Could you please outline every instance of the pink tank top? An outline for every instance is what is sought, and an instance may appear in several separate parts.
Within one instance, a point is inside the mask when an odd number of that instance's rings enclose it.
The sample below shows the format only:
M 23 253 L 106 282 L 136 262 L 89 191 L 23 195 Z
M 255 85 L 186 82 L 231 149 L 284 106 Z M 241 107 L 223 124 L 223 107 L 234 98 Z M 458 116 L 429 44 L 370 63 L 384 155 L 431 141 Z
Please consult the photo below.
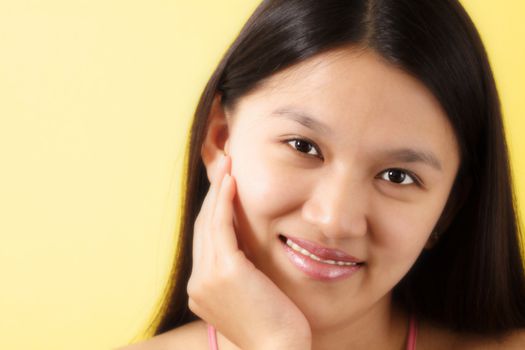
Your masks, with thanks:
M 409 322 L 409 327 L 407 339 L 407 343 L 406 350 L 416 350 L 417 331 L 418 333 L 416 318 L 412 315 Z M 208 325 L 208 334 L 209 346 L 210 350 L 218 350 L 218 346 L 216 332 L 215 328 L 211 325 Z

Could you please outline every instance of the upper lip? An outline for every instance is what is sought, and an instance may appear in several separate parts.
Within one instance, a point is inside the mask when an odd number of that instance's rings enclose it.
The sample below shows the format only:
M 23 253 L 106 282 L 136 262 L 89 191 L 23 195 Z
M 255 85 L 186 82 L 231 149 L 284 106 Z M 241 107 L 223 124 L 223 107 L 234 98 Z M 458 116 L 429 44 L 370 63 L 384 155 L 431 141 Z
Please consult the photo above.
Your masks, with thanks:
M 338 249 L 328 248 L 320 245 L 314 242 L 308 240 L 295 237 L 287 236 L 282 235 L 286 238 L 289 239 L 294 243 L 305 249 L 311 253 L 322 259 L 327 260 L 333 260 L 347 262 L 360 263 L 364 262 L 359 259 L 348 254 L 343 251 Z

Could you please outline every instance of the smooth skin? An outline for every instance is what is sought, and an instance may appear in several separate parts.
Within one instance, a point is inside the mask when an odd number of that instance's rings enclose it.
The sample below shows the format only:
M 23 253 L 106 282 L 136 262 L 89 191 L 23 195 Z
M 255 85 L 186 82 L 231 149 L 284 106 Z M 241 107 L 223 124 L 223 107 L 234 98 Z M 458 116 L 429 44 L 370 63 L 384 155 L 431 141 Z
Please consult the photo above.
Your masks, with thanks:
M 386 62 L 372 51 L 347 48 L 319 55 L 272 76 L 254 91 L 240 99 L 234 110 L 224 110 L 217 95 L 212 107 L 207 134 L 201 152 L 211 186 L 195 224 L 194 241 L 194 265 L 188 287 L 191 308 L 201 319 L 137 345 L 132 349 L 207 349 L 206 321 L 217 327 L 220 350 L 241 349 L 404 349 L 409 315 L 392 304 L 391 290 L 408 271 L 423 249 L 432 249 L 430 235 L 445 205 L 460 163 L 457 141 L 452 128 L 436 99 L 418 80 Z M 357 273 L 340 281 L 320 281 L 307 276 L 288 261 L 279 238 L 280 234 L 307 239 L 327 247 L 340 249 L 366 263 Z M 417 349 L 519 349 L 525 344 L 524 332 L 518 332 L 497 340 L 459 335 L 421 320 Z
M 194 263 L 191 277 L 188 284 L 189 306 L 192 311 L 218 328 L 229 339 L 243 349 L 307 349 L 311 347 L 310 332 L 307 320 L 301 312 L 281 290 L 265 275 L 252 264 L 238 247 L 233 222 L 233 205 L 232 200 L 235 194 L 234 181 L 230 175 L 231 160 L 227 157 L 223 157 L 220 162 L 217 176 L 212 182 L 212 187 L 204 202 L 195 224 L 195 231 L 193 251 Z M 232 322 L 232 320 L 250 320 L 250 322 Z M 230 306 L 225 317 L 225 306 Z M 239 305 L 250 307 L 235 307 Z

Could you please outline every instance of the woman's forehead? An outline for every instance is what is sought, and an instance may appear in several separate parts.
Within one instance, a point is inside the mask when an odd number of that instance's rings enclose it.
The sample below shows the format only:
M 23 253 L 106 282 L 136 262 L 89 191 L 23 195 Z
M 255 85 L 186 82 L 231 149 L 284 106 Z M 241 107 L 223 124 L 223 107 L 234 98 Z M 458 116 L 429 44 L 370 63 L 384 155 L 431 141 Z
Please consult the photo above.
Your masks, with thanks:
M 386 62 L 372 51 L 363 51 L 341 50 L 316 56 L 270 77 L 257 89 L 240 100 L 237 109 L 238 114 L 252 116 L 252 122 L 260 124 L 261 118 L 266 122 L 294 122 L 311 129 L 318 135 L 329 137 L 333 140 L 340 138 L 342 142 L 350 143 L 361 138 L 372 137 L 375 143 L 377 138 L 400 148 L 409 148 L 409 143 L 424 145 L 430 143 L 432 148 L 440 148 L 444 152 L 455 151 L 457 146 L 452 127 L 438 101 L 424 85 L 412 76 Z
M 298 105 L 316 114 L 328 114 L 324 111 L 333 110 L 341 115 L 348 110 L 357 113 L 374 112 L 391 115 L 393 117 L 398 114 L 402 116 L 414 114 L 421 114 L 444 115 L 440 105 L 430 91 L 420 82 L 407 73 L 383 60 L 380 56 L 369 50 L 353 50 L 345 49 L 333 52 L 323 53 L 275 74 L 266 80 L 254 91 L 241 99 L 240 104 L 244 101 L 258 104 L 258 108 L 272 108 L 276 105 L 280 108 L 286 108 L 291 105 Z

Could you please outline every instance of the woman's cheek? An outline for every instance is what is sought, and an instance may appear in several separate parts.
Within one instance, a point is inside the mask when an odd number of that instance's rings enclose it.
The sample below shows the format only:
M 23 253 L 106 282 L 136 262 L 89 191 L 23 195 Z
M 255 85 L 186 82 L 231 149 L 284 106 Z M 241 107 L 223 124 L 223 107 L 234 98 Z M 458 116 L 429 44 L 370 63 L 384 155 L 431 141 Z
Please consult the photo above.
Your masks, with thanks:
M 293 182 L 293 177 L 288 174 L 287 170 L 276 162 L 270 160 L 258 159 L 260 160 L 244 165 L 239 162 L 232 168 L 232 175 L 236 178 L 238 200 L 247 214 L 259 216 L 264 216 L 275 215 L 283 211 L 285 207 L 294 201 L 293 189 L 296 185 L 297 181 Z
M 257 266 L 261 264 L 259 260 L 265 258 L 259 256 L 266 246 L 270 244 L 269 235 L 273 234 L 273 222 L 286 215 L 293 198 L 290 192 L 287 178 L 275 162 L 266 162 L 260 157 L 257 162 L 242 163 L 242 159 L 236 159 L 232 164 L 232 176 L 236 179 L 237 189 L 237 195 L 235 199 L 235 216 L 234 220 L 240 247 L 251 261 Z
M 435 215 L 430 209 L 428 205 L 411 203 L 413 204 L 394 205 L 384 202 L 375 206 L 374 211 L 375 215 L 371 219 L 373 226 L 374 240 L 373 249 L 382 262 L 388 262 L 390 269 L 405 273 L 404 270 L 409 268 L 418 257 L 427 241 L 433 226 Z

